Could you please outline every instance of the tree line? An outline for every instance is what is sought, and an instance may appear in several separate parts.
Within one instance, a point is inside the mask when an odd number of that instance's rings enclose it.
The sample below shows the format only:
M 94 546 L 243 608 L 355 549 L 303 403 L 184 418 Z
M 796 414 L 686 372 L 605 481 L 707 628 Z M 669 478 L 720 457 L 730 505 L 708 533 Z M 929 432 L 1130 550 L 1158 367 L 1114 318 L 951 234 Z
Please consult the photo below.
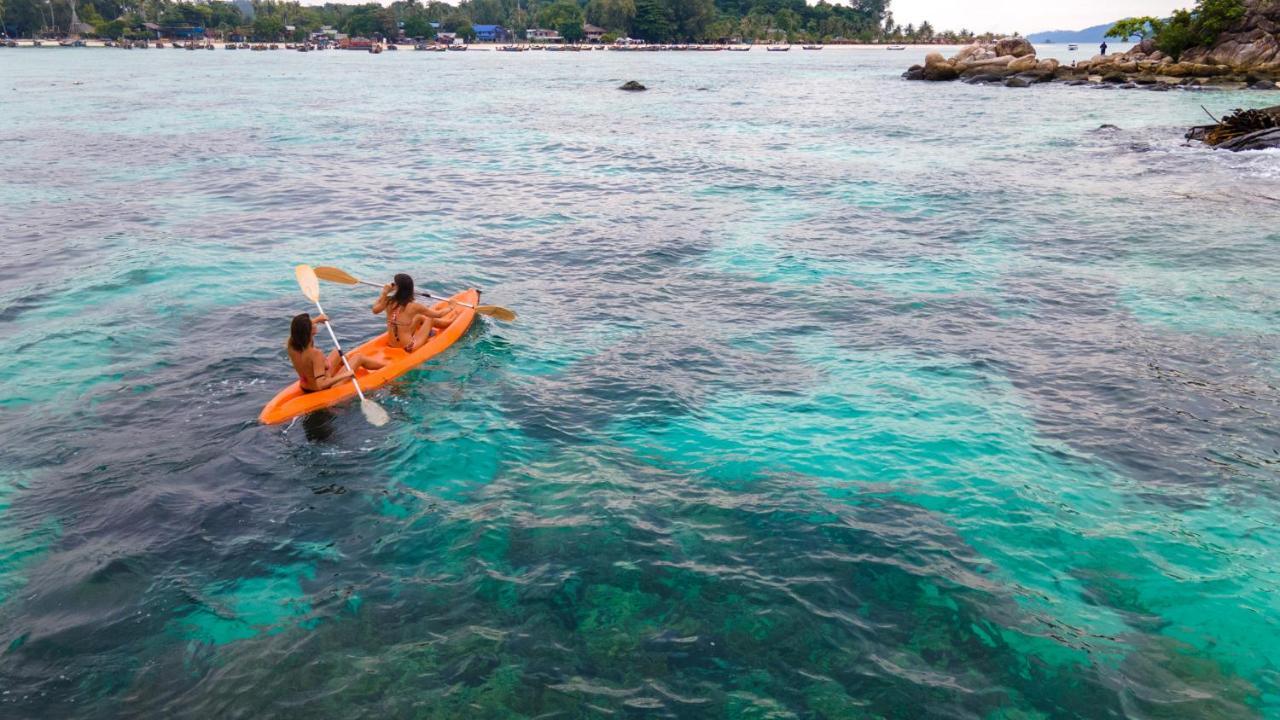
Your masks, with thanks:
M 936 32 L 929 23 L 902 26 L 894 22 L 887 0 L 852 0 L 847 4 L 833 4 L 824 0 L 810 6 L 805 0 L 462 0 L 457 6 L 435 1 L 398 0 L 387 7 L 376 3 L 307 6 L 291 0 L 253 0 L 244 8 L 226 0 L 77 0 L 77 14 L 100 38 L 148 37 L 142 23 L 154 23 L 163 27 L 198 26 L 223 37 L 241 35 L 260 40 L 300 40 L 325 25 L 355 36 L 433 38 L 436 22 L 442 30 L 472 39 L 475 24 L 502 25 L 522 38 L 526 28 L 539 27 L 556 30 L 570 42 L 582 38 L 584 22 L 606 29 L 606 38 L 631 37 L 653 42 L 780 41 L 923 42 L 963 42 L 973 39 L 972 32 Z M 21 37 L 66 34 L 70 21 L 71 0 L 0 0 L 0 20 L 7 34 Z

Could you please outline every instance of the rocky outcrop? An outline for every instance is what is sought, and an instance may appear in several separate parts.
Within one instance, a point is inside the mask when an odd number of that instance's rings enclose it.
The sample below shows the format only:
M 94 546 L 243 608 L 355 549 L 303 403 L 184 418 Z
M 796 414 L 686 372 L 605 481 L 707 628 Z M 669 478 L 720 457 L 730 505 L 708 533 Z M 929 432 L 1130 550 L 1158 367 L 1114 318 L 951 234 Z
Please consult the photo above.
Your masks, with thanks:
M 1052 59 L 1038 60 L 1034 46 L 1023 38 L 1010 38 L 967 46 L 950 59 L 931 52 L 923 66 L 915 66 L 902 76 L 914 80 L 948 81 L 959 78 L 968 82 L 1001 82 L 1012 77 L 1021 77 L 1031 82 L 1056 80 L 1074 84 L 1102 87 L 1141 88 L 1150 90 L 1187 89 L 1243 89 L 1272 90 L 1280 79 L 1280 0 L 1245 0 L 1247 12 L 1239 22 L 1221 35 L 1212 47 L 1188 49 L 1176 60 L 1160 51 L 1152 40 L 1145 40 L 1127 52 L 1115 55 L 1099 55 L 1064 66 Z
M 643 91 L 647 89 L 644 85 L 631 79 L 618 88 L 621 90 L 634 92 Z
M 1280 0 L 1246 0 L 1246 12 L 1243 18 L 1221 35 L 1211 47 L 1190 49 L 1182 54 L 1181 61 L 1210 65 L 1226 66 L 1238 72 L 1253 71 L 1268 71 L 1280 75 Z
M 958 79 L 959 74 L 953 62 L 947 61 L 941 53 L 934 52 L 927 55 L 922 71 L 922 79 L 930 81 L 945 81 Z

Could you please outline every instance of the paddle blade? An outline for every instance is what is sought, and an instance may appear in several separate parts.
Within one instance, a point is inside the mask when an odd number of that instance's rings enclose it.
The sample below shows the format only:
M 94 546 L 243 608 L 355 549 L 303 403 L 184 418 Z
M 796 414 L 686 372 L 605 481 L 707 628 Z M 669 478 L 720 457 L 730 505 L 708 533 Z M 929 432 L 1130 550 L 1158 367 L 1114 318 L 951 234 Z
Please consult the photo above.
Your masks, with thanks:
M 360 283 L 357 278 L 342 270 L 331 266 L 320 266 L 315 268 L 315 273 L 320 279 L 331 282 L 350 285 L 354 285 Z
M 517 319 L 516 313 L 504 307 L 492 305 L 481 305 L 476 307 L 476 312 L 480 314 L 504 321 L 511 322 Z
M 381 427 L 385 425 L 389 422 L 389 417 L 386 411 L 379 405 L 366 397 L 361 402 L 361 409 L 364 416 L 369 423 L 376 427 Z
M 318 303 L 319 297 L 319 286 L 317 277 L 315 272 L 309 265 L 301 264 L 295 267 L 296 278 L 303 294 L 313 303 Z

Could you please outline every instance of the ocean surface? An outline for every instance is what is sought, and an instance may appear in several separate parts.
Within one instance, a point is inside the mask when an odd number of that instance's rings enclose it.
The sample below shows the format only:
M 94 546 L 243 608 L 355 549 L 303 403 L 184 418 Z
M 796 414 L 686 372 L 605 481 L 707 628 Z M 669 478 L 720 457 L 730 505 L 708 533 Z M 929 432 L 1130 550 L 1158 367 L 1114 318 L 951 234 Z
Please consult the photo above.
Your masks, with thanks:
M 1184 128 L 1235 108 L 1275 104 L 1280 95 L 932 85 L 898 79 L 924 50 L 794 49 L 789 53 L 279 53 L 0 49 L 0 718 L 980 718 L 1280 718 L 1280 153 L 1227 154 L 1183 146 Z M 293 377 L 282 348 L 291 315 L 308 310 L 291 268 L 332 264 L 379 283 L 402 271 L 437 293 L 477 286 L 520 320 L 478 323 L 453 349 L 372 396 L 392 414 L 389 426 L 373 429 L 351 402 L 282 427 L 257 424 L 260 407 Z M 322 298 L 340 336 L 353 343 L 381 332 L 369 289 L 324 285 Z M 651 88 L 635 95 L 615 89 L 632 78 Z

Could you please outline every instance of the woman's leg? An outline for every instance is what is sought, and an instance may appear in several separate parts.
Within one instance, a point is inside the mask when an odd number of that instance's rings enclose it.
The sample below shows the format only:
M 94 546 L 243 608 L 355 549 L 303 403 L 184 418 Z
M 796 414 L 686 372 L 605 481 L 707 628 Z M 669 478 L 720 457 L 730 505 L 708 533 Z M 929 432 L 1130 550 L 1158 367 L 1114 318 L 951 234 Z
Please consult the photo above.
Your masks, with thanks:
M 330 387 L 350 378 L 351 374 L 347 369 L 340 356 L 337 350 L 330 352 L 327 358 L 330 381 L 328 386 Z
M 359 353 L 354 353 L 348 356 L 348 360 L 354 369 L 363 368 L 370 371 L 374 371 L 379 370 L 385 367 L 386 363 L 371 357 L 365 356 Z

